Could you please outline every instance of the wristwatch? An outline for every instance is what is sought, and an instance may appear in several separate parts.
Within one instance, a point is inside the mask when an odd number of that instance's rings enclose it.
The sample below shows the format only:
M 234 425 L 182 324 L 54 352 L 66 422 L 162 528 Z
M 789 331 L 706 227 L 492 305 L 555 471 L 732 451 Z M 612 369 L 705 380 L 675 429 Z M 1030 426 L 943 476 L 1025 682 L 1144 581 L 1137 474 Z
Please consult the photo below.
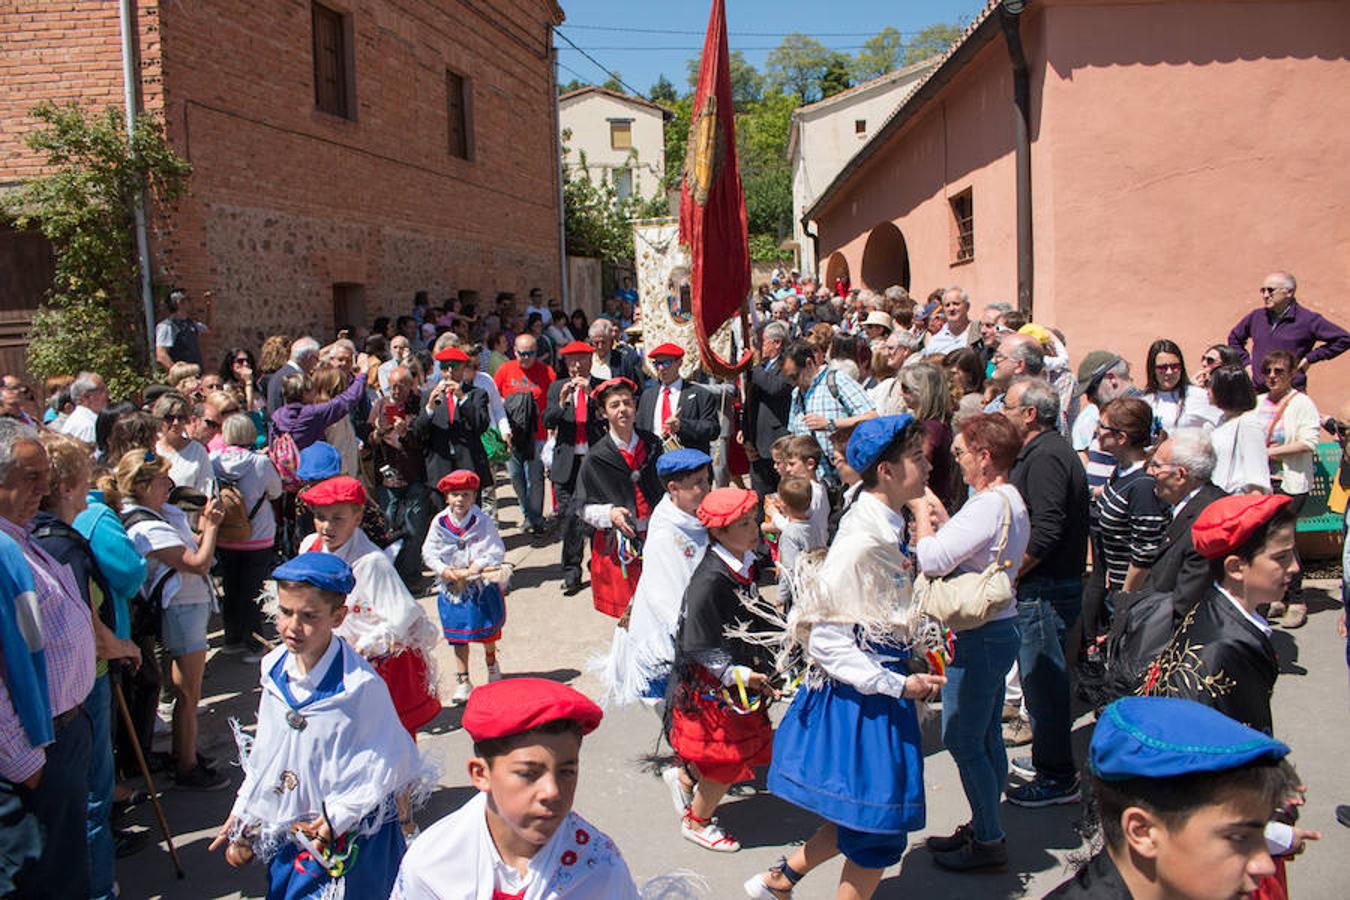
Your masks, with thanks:
M 836 422 L 834 418 L 827 419 L 828 431 L 832 432 L 837 429 Z

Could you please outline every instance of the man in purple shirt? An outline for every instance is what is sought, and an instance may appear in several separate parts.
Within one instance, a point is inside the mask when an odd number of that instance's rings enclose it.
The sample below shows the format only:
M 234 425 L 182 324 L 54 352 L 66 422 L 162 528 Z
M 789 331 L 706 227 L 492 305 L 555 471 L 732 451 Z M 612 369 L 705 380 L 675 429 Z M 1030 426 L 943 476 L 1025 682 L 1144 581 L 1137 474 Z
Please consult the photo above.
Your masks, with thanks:
M 37 818 L 44 836 L 43 853 L 36 863 L 22 870 L 17 877 L 18 897 L 88 897 L 90 877 L 85 819 L 92 746 L 92 720 L 82 706 L 93 685 L 95 670 L 95 643 L 91 616 L 67 567 L 53 560 L 32 538 L 28 527 L 49 487 L 49 462 L 35 430 L 13 419 L 0 419 L 0 532 L 15 540 L 31 572 L 41 624 L 54 741 L 41 748 L 16 737 L 11 725 L 16 712 L 10 704 L 0 704 L 0 775 L 14 785 L 24 808 Z
M 1252 311 L 1236 324 L 1228 336 L 1227 343 L 1238 350 L 1244 364 L 1249 365 L 1255 385 L 1261 390 L 1265 389 L 1261 366 L 1262 360 L 1271 350 L 1282 349 L 1290 351 L 1298 362 L 1292 385 L 1301 389 L 1306 387 L 1306 372 L 1311 364 L 1335 358 L 1350 349 L 1350 332 L 1298 304 L 1295 297 L 1296 281 L 1293 275 L 1286 272 L 1274 272 L 1265 278 L 1261 291 L 1264 308 Z M 1249 339 L 1251 343 L 1250 355 L 1245 347 Z

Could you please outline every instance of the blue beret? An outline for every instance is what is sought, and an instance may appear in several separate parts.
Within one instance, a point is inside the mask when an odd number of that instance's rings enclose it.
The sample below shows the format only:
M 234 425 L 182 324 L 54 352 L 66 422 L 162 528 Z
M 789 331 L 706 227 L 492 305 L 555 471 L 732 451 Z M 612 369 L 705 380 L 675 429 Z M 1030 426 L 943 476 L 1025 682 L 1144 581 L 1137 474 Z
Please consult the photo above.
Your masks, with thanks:
M 846 450 L 846 458 L 849 465 L 860 474 L 873 466 L 901 432 L 914 421 L 913 415 L 903 414 L 865 420 L 857 426 L 850 437 Z
M 321 441 L 317 441 L 300 452 L 296 474 L 303 481 L 321 481 L 341 474 L 341 459 L 339 451 L 331 444 Z
M 334 554 L 323 552 L 309 552 L 301 554 L 277 567 L 272 573 L 272 579 L 307 583 L 323 590 L 345 595 L 353 590 L 355 582 L 354 575 L 349 565 L 342 559 Z
M 1126 697 L 1110 703 L 1098 721 L 1090 746 L 1090 768 L 1096 776 L 1108 782 L 1133 778 L 1164 778 L 1193 773 L 1227 771 L 1261 760 L 1277 761 L 1289 753 L 1289 746 L 1197 702 L 1172 697 Z
M 656 466 L 658 477 L 663 479 L 680 474 L 696 471 L 712 464 L 712 458 L 707 454 L 696 449 L 684 448 L 665 453 L 657 459 Z

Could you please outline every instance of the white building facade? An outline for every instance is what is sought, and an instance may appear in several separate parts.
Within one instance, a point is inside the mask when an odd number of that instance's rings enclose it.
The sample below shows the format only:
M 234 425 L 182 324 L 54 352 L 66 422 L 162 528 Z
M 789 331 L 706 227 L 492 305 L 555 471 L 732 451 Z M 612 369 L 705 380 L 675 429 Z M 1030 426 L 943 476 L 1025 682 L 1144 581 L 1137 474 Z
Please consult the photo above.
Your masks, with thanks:
M 563 94 L 559 99 L 559 122 L 564 152 L 563 164 L 570 174 L 579 171 L 584 156 L 586 170 L 594 182 L 608 181 L 621 199 L 636 195 L 646 200 L 664 193 L 665 160 L 664 153 L 664 124 L 674 113 L 658 104 L 595 86 L 588 86 Z

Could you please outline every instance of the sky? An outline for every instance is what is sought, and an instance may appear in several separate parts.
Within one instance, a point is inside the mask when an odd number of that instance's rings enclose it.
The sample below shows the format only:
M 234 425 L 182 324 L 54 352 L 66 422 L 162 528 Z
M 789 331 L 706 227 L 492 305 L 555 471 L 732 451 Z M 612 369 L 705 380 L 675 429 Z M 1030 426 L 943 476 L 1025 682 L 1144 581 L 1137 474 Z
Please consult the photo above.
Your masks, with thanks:
M 608 77 L 602 69 L 563 39 L 564 35 L 610 71 L 617 71 L 629 88 L 644 95 L 662 73 L 682 92 L 687 89 L 686 61 L 700 53 L 712 0 L 560 0 L 567 18 L 559 28 L 560 80 L 601 83 Z M 984 0 L 726 0 L 730 50 L 744 50 L 746 59 L 762 71 L 766 57 L 788 32 L 802 32 L 828 46 L 853 55 L 867 38 L 891 25 L 907 35 L 933 23 L 961 21 L 967 23 L 985 6 Z

